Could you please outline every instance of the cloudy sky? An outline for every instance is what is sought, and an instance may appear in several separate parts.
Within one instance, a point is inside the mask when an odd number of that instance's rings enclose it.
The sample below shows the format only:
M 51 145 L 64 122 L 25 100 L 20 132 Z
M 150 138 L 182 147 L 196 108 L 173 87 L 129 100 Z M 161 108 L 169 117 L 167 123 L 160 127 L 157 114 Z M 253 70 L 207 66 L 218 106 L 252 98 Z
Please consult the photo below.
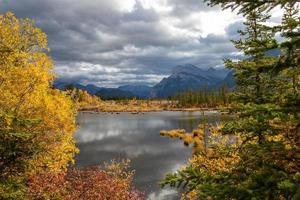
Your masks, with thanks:
M 55 70 L 62 79 L 70 81 L 77 81 L 85 84 L 92 83 L 99 86 L 114 87 L 125 84 L 145 84 L 152 85 L 158 82 L 164 77 L 170 74 L 172 67 L 182 64 L 190 63 L 202 68 L 215 67 L 221 67 L 223 58 L 234 57 L 238 56 L 238 52 L 233 47 L 229 40 L 238 37 L 236 30 L 242 27 L 242 17 L 228 10 L 223 12 L 219 7 L 210 8 L 200 0 L 0 0 L 0 12 L 12 11 L 19 17 L 29 17 L 35 20 L 38 27 L 47 33 L 52 57 L 55 63 Z M 274 20 L 278 17 L 274 14 Z

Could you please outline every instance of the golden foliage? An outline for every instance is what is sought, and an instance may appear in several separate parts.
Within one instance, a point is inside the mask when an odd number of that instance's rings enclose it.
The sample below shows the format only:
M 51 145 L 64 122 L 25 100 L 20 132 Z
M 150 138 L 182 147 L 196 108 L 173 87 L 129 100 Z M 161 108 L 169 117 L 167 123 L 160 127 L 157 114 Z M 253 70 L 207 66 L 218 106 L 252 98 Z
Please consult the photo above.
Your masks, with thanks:
M 167 109 L 170 105 L 171 104 L 167 101 L 149 100 L 144 100 L 130 99 L 132 100 L 112 101 L 102 101 L 102 103 L 98 108 L 99 111 L 110 112 L 131 112 L 135 113 L 140 112 L 157 111 L 161 111 Z
M 209 174 L 212 175 L 222 172 L 230 172 L 234 166 L 240 159 L 238 155 L 235 151 L 226 151 L 227 148 L 229 148 L 229 143 L 231 139 L 231 136 L 222 135 L 220 131 L 221 127 L 210 127 L 206 124 L 200 124 L 197 128 L 190 133 L 185 132 L 185 130 L 180 129 L 167 131 L 163 130 L 159 133 L 163 136 L 168 136 L 172 138 L 178 138 L 183 141 L 184 144 L 188 146 L 188 145 L 193 144 L 193 154 L 188 163 L 194 168 Z M 197 199 L 197 194 L 195 190 L 194 190 L 182 195 L 181 199 L 187 199 L 192 200 Z M 231 147 L 233 148 L 236 146 L 231 143 Z
M 114 177 L 126 179 L 130 179 L 134 175 L 134 171 L 131 171 L 129 170 L 130 166 L 130 161 L 129 159 L 125 159 L 120 162 L 113 160 L 108 163 L 104 163 L 104 169 L 106 173 Z
M 76 104 L 79 109 L 82 110 L 87 110 L 97 108 L 103 103 L 100 98 L 100 97 L 89 94 L 87 91 L 79 89 L 75 89 L 75 88 L 67 93 L 71 94 L 70 95 L 72 99 Z
M 192 144 L 193 144 L 194 149 L 194 153 L 196 154 L 200 152 L 204 152 L 205 145 L 204 141 L 205 143 L 204 137 L 205 139 L 205 126 L 203 125 L 198 125 L 200 126 L 196 129 L 191 132 L 193 133 L 188 133 L 184 130 L 182 129 L 168 130 L 170 131 L 164 130 L 160 131 L 160 135 L 164 136 L 168 136 L 172 138 L 178 138 L 183 141 L 184 145 L 188 146 Z
M 48 51 L 46 35 L 40 29 L 35 27 L 33 21 L 26 19 L 18 19 L 11 13 L 9 12 L 0 16 L 0 112 L 0 116 L 9 115 L 13 119 L 18 119 L 35 120 L 39 122 L 36 126 L 27 127 L 26 131 L 38 133 L 34 142 L 42 144 L 44 149 L 33 158 L 30 159 L 31 170 L 35 171 L 44 170 L 51 170 L 58 171 L 66 169 L 67 163 L 73 160 L 74 153 L 77 151 L 72 137 L 75 127 L 75 111 L 74 106 L 70 98 L 61 92 L 50 88 L 50 83 L 53 81 L 54 75 L 51 71 L 52 67 L 52 62 L 47 53 Z M 5 127 L 0 128 L 9 130 L 14 128 L 8 120 Z
M 151 112 L 168 110 L 177 111 L 192 111 L 201 110 L 201 108 L 177 108 L 177 102 L 175 101 L 161 100 L 144 100 L 133 99 L 129 100 L 98 100 L 98 103 L 86 104 L 79 104 L 81 105 L 78 109 L 85 111 L 90 111 L 111 112 L 130 112 L 134 113 L 145 112 Z M 96 98 L 98 97 L 93 97 Z
M 223 150 L 228 147 L 230 138 L 230 136 L 221 135 L 220 131 L 220 127 L 214 127 L 210 128 L 209 134 L 204 134 L 208 128 L 208 126 L 204 124 L 201 124 L 194 130 L 190 133 L 186 133 L 184 129 L 171 130 L 169 131 L 163 130 L 159 133 L 163 136 L 166 136 L 178 138 L 183 141 L 184 145 L 188 145 L 193 144 L 193 148 L 194 152 L 192 157 L 189 162 L 196 168 L 204 168 L 208 170 L 212 173 L 218 172 L 224 170 L 226 171 L 230 170 L 230 165 L 237 162 L 239 158 L 236 153 L 232 152 L 228 153 Z M 208 140 L 208 143 L 204 142 Z M 231 147 L 235 146 L 231 144 Z

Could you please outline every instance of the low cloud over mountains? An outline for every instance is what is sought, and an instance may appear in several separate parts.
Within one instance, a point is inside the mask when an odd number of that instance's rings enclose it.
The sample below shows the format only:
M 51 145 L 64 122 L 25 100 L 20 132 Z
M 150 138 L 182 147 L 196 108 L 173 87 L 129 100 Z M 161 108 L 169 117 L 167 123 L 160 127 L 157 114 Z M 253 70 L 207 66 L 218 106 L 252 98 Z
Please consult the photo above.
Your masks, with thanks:
M 233 88 L 235 84 L 233 76 L 233 71 L 227 69 L 219 68 L 215 68 L 201 69 L 193 65 L 189 64 L 179 65 L 173 68 L 171 75 L 163 79 L 152 87 L 145 85 L 127 85 L 121 86 L 117 88 L 111 88 L 99 87 L 90 84 L 85 86 L 75 82 L 71 83 L 61 81 L 57 80 L 54 84 L 55 87 L 63 90 L 72 87 L 88 91 L 91 94 L 100 96 L 104 99 L 119 98 L 131 98 L 135 97 L 144 98 L 165 98 L 176 95 L 180 92 L 191 90 L 191 91 L 212 90 L 217 89 L 222 86 L 226 84 L 229 88 Z

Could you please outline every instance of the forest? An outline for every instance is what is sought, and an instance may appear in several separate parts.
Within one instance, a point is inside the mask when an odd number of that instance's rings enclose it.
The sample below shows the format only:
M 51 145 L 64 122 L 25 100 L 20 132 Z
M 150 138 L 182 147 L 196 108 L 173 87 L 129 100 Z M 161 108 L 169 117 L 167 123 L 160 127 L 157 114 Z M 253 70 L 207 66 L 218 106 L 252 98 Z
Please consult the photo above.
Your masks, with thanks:
M 205 0 L 211 6 L 220 6 L 224 9 L 236 10 L 245 17 L 244 30 L 238 30 L 241 39 L 232 41 L 234 45 L 245 57 L 240 60 L 225 59 L 224 63 L 226 67 L 233 70 L 237 86 L 233 92 L 225 86 L 216 91 L 183 92 L 169 100 L 177 103 L 174 107 L 184 108 L 189 107 L 219 107 L 226 108 L 234 120 L 214 126 L 204 123 L 190 133 L 183 130 L 161 130 L 160 135 L 181 139 L 185 145 L 193 147 L 193 153 L 187 165 L 182 167 L 178 171 L 168 173 L 160 183 L 162 187 L 169 186 L 183 192 L 181 199 L 218 199 L 263 199 L 296 200 L 300 199 L 300 28 L 299 3 L 293 0 L 263 1 L 243 1 Z M 79 152 L 73 134 L 77 128 L 76 119 L 79 109 L 94 106 L 110 107 L 99 98 L 78 90 L 61 91 L 51 87 L 56 76 L 53 70 L 53 62 L 50 56 L 46 34 L 36 26 L 33 20 L 26 18 L 18 18 L 11 12 L 0 15 L 0 199 L 14 200 L 51 199 L 64 199 L 68 200 L 83 199 L 92 200 L 96 199 L 129 200 L 145 199 L 143 192 L 136 189 L 133 184 L 134 172 L 130 167 L 130 160 L 112 161 L 97 167 L 75 168 L 75 155 Z M 154 109 L 162 104 L 132 99 L 121 106 L 125 110 L 130 105 L 135 105 L 133 112 L 141 107 Z M 284 12 L 281 24 L 274 26 L 268 26 L 269 11 L 279 6 Z M 274 56 L 265 53 L 274 49 L 280 49 L 280 55 Z M 169 106 L 167 99 L 165 107 Z
M 189 107 L 204 108 L 211 108 L 226 107 L 230 106 L 231 100 L 231 95 L 232 91 L 231 90 L 228 86 L 224 85 L 219 88 L 210 90 L 206 89 L 201 90 L 197 92 L 193 91 L 189 91 L 181 92 L 173 97 L 170 98 L 171 100 L 176 101 L 176 106 L 179 107 L 185 108 Z

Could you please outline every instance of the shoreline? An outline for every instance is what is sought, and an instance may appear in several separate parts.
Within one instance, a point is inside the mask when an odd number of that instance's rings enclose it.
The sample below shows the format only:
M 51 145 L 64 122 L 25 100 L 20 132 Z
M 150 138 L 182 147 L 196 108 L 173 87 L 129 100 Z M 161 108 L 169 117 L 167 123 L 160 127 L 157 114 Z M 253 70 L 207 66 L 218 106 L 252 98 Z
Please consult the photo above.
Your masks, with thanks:
M 115 114 L 123 113 L 127 113 L 136 114 L 152 112 L 162 112 L 166 111 L 171 112 L 193 112 L 212 111 L 216 111 L 221 113 L 227 113 L 220 110 L 225 109 L 227 108 L 181 108 L 163 109 L 143 109 L 139 110 L 135 109 L 122 110 L 114 109 L 109 109 L 105 110 L 97 108 L 81 108 L 77 110 L 79 111 L 77 112 L 92 113 L 117 113 Z

